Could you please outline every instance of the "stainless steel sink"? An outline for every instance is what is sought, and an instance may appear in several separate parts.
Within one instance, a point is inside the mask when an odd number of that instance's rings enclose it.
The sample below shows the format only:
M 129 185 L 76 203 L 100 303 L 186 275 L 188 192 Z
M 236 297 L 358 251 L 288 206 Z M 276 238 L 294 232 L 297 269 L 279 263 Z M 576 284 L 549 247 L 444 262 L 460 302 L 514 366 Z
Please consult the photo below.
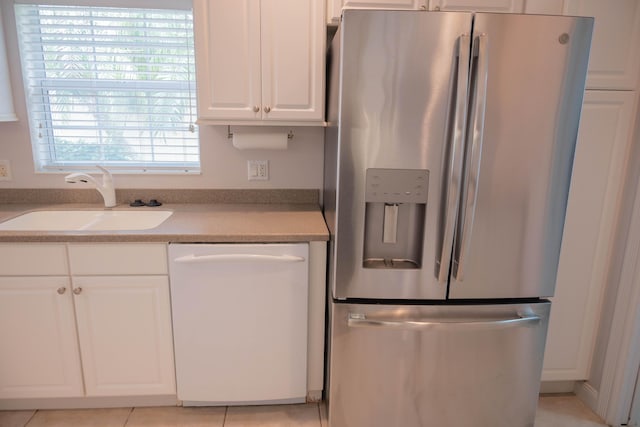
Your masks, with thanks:
M 108 231 L 143 230 L 155 228 L 171 216 L 173 212 L 164 210 L 117 211 L 75 210 L 49 210 L 30 212 L 0 223 L 0 230 L 5 231 Z

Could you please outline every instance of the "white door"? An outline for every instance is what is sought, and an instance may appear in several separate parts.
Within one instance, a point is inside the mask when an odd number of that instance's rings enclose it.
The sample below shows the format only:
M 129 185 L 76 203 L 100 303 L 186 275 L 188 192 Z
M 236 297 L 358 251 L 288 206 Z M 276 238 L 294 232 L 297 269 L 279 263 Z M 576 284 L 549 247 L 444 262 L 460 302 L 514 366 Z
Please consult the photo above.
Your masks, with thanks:
M 116 396 L 174 394 L 175 388 L 168 280 L 166 276 L 73 276 L 73 290 L 87 396 Z
M 586 91 L 577 142 L 556 284 L 551 312 L 542 379 L 546 381 L 587 380 L 597 332 L 602 300 L 607 278 L 616 222 L 619 214 L 620 198 L 619 189 L 623 186 L 624 168 L 631 141 L 632 121 L 635 99 L 635 92 L 611 91 Z
M 10 399 L 21 398 L 76 397 L 84 395 L 70 284 L 68 277 L 0 277 L 0 398 Z
M 254 120 L 261 118 L 260 16 L 260 2 L 253 0 L 193 0 L 194 16 L 198 109 L 199 118 L 219 120 L 225 119 Z
M 261 0 L 262 67 L 262 111 L 264 120 L 322 120 L 323 116 L 324 82 L 325 28 L 323 19 L 324 3 L 319 0 Z

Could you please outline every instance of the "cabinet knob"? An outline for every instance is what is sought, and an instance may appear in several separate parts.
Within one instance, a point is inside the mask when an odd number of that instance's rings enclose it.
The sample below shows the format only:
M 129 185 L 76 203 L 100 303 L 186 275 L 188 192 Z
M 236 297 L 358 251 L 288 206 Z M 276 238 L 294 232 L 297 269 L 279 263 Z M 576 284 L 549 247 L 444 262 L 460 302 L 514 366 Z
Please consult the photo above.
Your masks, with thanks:
M 66 287 L 60 287 L 57 289 L 57 293 L 61 295 L 65 293 L 66 291 Z
M 82 287 L 78 287 L 73 289 L 73 292 L 75 295 L 79 295 L 82 291 Z
M 267 106 L 264 107 L 264 112 L 267 113 L 269 113 L 271 111 L 271 107 Z
M 256 106 L 253 107 L 253 112 L 257 113 L 258 112 L 260 111 L 260 107 L 256 105 Z

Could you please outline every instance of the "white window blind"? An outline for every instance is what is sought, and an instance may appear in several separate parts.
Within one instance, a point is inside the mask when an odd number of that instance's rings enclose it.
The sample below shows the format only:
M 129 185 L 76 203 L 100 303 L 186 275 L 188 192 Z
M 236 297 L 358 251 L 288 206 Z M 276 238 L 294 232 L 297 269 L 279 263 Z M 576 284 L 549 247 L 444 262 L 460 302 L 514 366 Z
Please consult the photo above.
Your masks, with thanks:
M 196 107 L 193 36 L 193 19 L 191 10 L 179 10 L 15 4 L 34 154 L 38 170 L 45 171 L 80 169 L 97 164 L 105 165 L 116 171 L 198 172 L 200 164 L 198 134 L 194 124 Z

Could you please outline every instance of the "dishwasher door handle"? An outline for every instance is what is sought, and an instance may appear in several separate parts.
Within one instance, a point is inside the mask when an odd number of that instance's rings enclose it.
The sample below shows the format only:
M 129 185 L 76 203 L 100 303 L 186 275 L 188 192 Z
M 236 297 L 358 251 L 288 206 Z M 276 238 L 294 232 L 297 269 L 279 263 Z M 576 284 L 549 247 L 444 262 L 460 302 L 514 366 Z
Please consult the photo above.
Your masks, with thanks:
M 173 259 L 175 263 L 198 263 L 239 261 L 278 262 L 282 263 L 295 262 L 301 262 L 306 261 L 304 257 L 289 255 L 275 255 L 253 254 L 222 254 L 200 255 L 190 254 Z

